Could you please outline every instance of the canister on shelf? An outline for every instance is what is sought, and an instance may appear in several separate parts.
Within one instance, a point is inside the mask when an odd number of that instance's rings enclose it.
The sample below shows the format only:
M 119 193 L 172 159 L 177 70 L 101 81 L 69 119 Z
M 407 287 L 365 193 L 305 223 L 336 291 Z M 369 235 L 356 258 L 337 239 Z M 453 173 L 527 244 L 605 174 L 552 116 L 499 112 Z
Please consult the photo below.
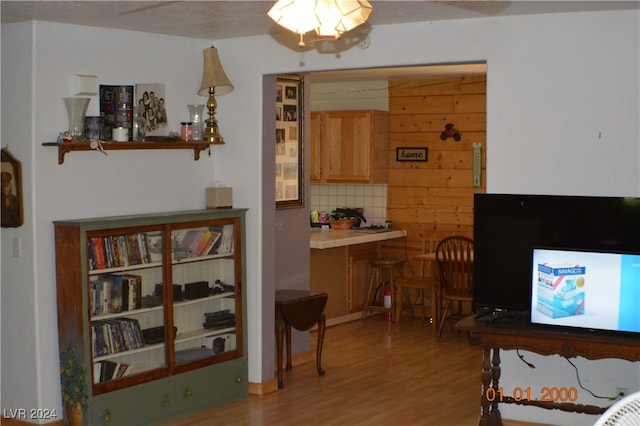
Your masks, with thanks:
M 193 131 L 192 123 L 190 122 L 181 122 L 181 139 L 187 141 L 189 141 L 193 140 Z
M 124 127 L 116 127 L 112 128 L 112 140 L 118 142 L 126 142 L 129 140 L 128 129 Z

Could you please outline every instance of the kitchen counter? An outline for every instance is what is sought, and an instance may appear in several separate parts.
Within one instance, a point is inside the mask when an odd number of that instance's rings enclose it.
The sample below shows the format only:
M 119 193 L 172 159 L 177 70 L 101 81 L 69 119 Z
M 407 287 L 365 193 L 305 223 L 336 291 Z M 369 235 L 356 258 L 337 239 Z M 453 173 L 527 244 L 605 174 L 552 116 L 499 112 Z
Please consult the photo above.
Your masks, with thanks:
M 310 235 L 310 249 L 325 249 L 352 245 L 387 240 L 406 236 L 406 230 L 383 230 L 379 232 L 370 233 L 351 230 L 334 230 L 332 229 L 324 230 L 317 228 L 312 228 Z
M 310 235 L 310 290 L 327 293 L 329 297 L 325 309 L 327 325 L 333 325 L 362 318 L 362 310 L 364 306 L 371 275 L 370 259 L 380 257 L 380 244 L 387 240 L 401 241 L 406 235 L 406 230 L 380 230 L 364 232 L 351 230 L 322 230 L 318 228 L 312 228 Z

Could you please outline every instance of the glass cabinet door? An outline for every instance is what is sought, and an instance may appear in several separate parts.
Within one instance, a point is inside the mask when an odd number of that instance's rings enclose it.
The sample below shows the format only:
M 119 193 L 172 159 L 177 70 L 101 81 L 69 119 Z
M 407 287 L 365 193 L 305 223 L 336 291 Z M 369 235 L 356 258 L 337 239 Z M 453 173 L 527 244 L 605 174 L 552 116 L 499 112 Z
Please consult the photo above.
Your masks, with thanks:
M 163 232 L 161 228 L 145 227 L 147 228 L 123 229 L 87 233 L 88 302 L 91 358 L 92 364 L 91 374 L 94 390 L 98 390 L 109 382 L 157 369 L 167 368 L 165 337 L 166 317 L 162 294 L 163 270 Z
M 173 249 L 171 267 L 173 307 L 173 323 L 177 330 L 174 345 L 175 362 L 176 366 L 186 365 L 192 362 L 210 358 L 228 359 L 230 352 L 236 349 L 237 326 L 240 319 L 236 317 L 236 311 L 238 292 L 236 286 L 237 259 L 235 253 L 235 233 L 239 232 L 234 221 L 216 221 L 193 227 L 172 230 L 171 237 Z

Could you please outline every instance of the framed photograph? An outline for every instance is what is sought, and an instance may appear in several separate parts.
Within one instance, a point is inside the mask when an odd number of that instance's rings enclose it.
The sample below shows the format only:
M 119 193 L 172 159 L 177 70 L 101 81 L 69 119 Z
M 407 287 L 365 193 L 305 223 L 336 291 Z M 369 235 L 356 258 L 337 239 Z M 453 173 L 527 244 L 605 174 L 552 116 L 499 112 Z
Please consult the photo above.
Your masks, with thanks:
M 304 206 L 303 153 L 303 137 L 302 108 L 303 80 L 301 76 L 293 75 L 283 75 L 277 77 L 276 92 L 276 164 L 276 209 L 300 208 Z
M 136 84 L 135 89 L 135 105 L 138 109 L 138 114 L 145 118 L 146 122 L 146 136 L 165 136 L 169 134 L 169 129 L 167 113 L 167 100 L 165 96 L 165 84 Z
M 7 148 L 3 148 L 1 152 L 1 175 L 2 195 L 1 200 L 2 204 L 1 211 L 1 227 L 20 227 L 23 223 L 23 206 L 22 189 L 21 166 L 20 162 L 11 154 Z

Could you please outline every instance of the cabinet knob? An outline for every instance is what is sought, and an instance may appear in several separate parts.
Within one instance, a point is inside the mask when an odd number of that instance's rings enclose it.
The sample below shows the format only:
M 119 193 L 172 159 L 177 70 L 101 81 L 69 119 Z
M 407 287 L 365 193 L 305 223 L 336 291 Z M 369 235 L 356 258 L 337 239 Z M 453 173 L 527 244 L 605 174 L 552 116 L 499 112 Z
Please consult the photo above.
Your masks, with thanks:
M 193 396 L 193 392 L 192 388 L 188 387 L 184 389 L 184 398 L 187 399 L 192 397 Z
M 111 412 L 109 409 L 105 409 L 103 417 L 103 424 L 105 424 L 110 423 L 112 418 L 111 416 Z
M 168 394 L 166 394 L 162 396 L 161 403 L 161 407 L 167 407 L 170 403 L 170 398 Z
M 242 379 L 241 376 L 237 375 L 239 376 L 236 376 L 235 382 L 238 384 L 242 383 Z

